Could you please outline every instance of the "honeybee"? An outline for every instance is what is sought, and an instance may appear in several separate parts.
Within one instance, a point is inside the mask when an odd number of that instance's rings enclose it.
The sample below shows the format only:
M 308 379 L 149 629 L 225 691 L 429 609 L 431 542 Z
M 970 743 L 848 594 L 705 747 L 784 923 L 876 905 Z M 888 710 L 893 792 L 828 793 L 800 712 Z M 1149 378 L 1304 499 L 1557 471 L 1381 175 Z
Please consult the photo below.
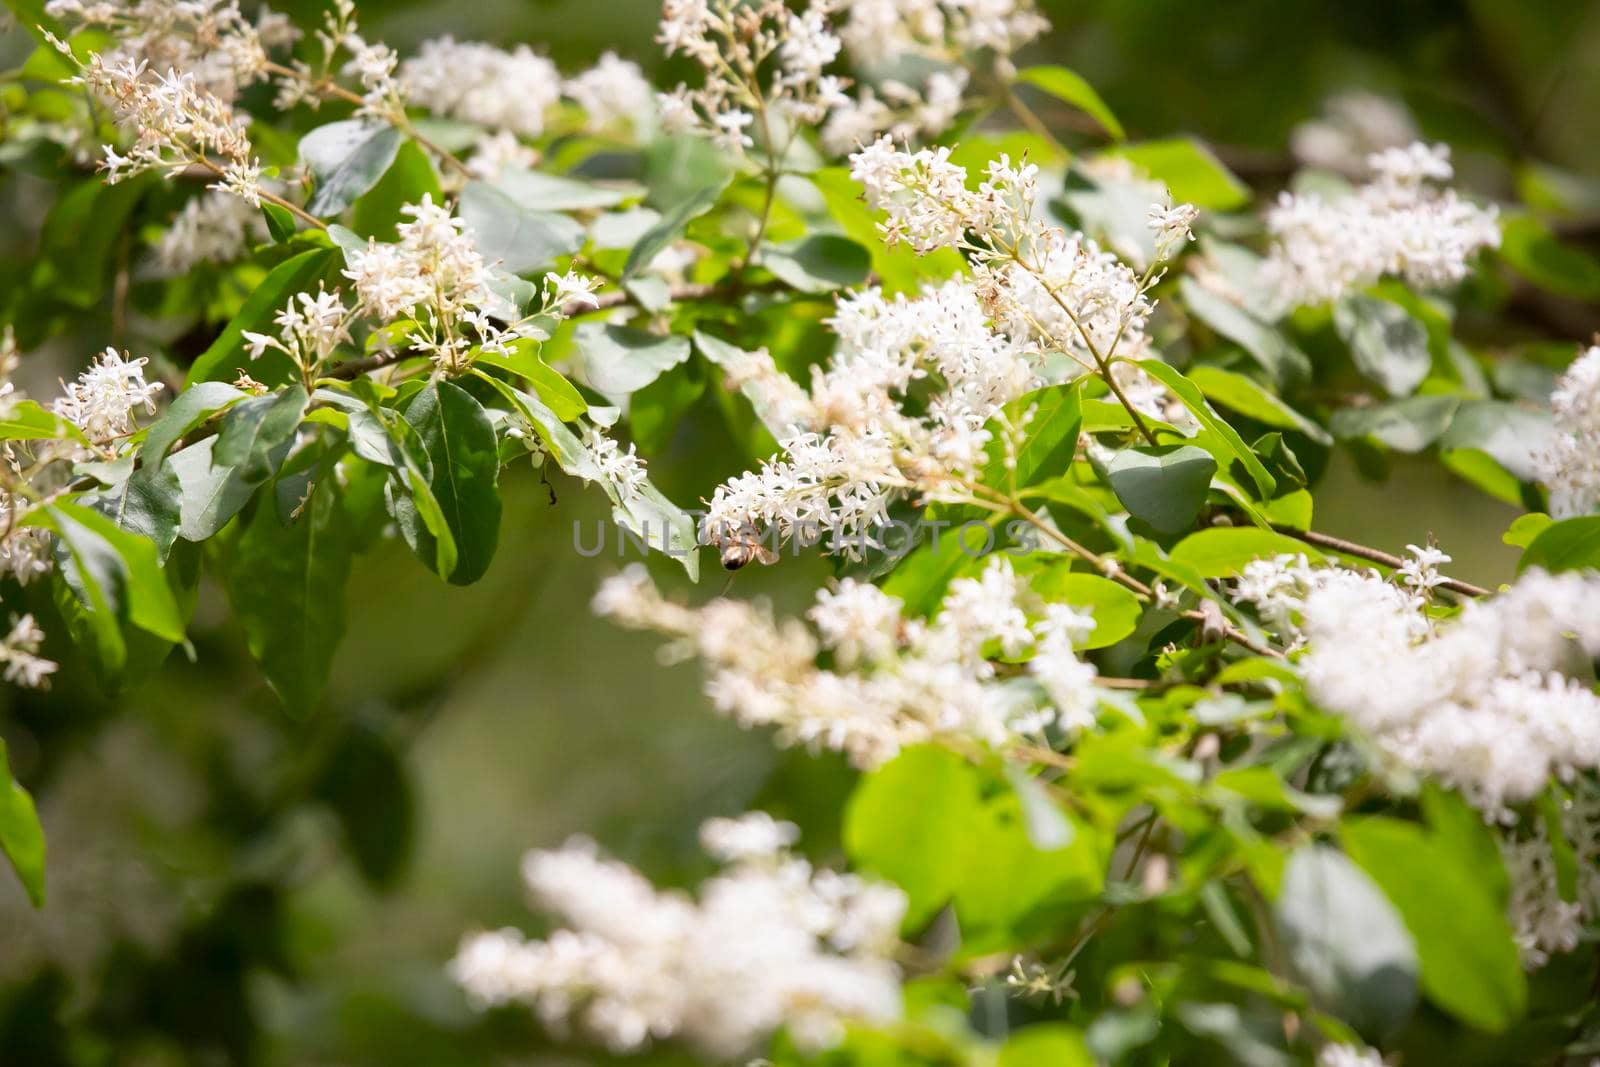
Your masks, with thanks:
M 765 566 L 778 562 L 779 554 L 761 541 L 752 531 L 742 530 L 721 536 L 717 540 L 722 568 L 730 572 L 737 572 L 754 561 Z

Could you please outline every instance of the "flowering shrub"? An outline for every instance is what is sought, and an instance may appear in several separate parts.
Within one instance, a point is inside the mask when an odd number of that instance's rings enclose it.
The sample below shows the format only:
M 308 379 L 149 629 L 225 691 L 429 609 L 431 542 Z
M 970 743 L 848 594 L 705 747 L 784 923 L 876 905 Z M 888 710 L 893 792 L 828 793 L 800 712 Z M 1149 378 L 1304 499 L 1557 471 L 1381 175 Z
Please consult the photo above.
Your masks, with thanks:
M 4 681 L 32 690 L 79 671 L 114 693 L 183 648 L 201 590 L 220 588 L 264 677 L 293 716 L 316 710 L 344 629 L 344 586 L 355 556 L 392 537 L 448 583 L 480 581 L 499 550 L 503 469 L 526 462 L 586 481 L 655 560 L 633 563 L 596 591 L 594 610 L 704 664 L 707 706 L 783 746 L 843 755 L 858 776 L 834 826 L 843 848 L 802 853 L 798 826 L 760 811 L 705 824 L 702 843 L 722 868 L 693 889 L 662 888 L 580 839 L 522 862 L 534 905 L 560 923 L 549 936 L 468 931 L 448 971 L 476 1009 L 533 1010 L 523 1024 L 626 1054 L 676 1042 L 703 1060 L 899 1064 L 1555 1062 L 1595 1047 L 1600 882 L 1600 349 L 1566 337 L 1555 359 L 1467 341 L 1467 323 L 1499 312 L 1511 277 L 1547 285 L 1562 248 L 1525 210 L 1456 190 L 1450 150 L 1380 126 L 1375 144 L 1307 127 L 1309 168 L 1265 205 L 1204 146 L 1187 138 L 1131 143 L 1106 103 L 1068 68 L 1019 64 L 1048 23 L 1028 1 L 666 0 L 657 40 L 693 79 L 658 93 L 628 57 L 564 72 L 539 51 L 438 38 L 405 57 L 364 35 L 350 0 L 305 27 L 229 0 L 13 3 L 39 45 L 5 90 L 7 145 L 46 157 L 59 181 L 35 274 L 6 295 L 0 397 Z M 1447 546 L 1416 544 L 1400 556 L 1318 532 L 1315 489 L 1332 451 L 1415 453 L 1526 512 L 1505 535 L 1523 562 L 1492 591 L 1452 577 Z M 656 584 L 789 560 L 826 553 L 838 571 L 802 619 L 726 591 L 689 597 Z M 669 463 L 673 428 L 716 417 L 748 453 L 700 507 L 657 489 L 646 460 Z M 82 310 L 110 305 L 116 334 L 57 395 L 26 397 L 10 376 Z M 48 883 L 41 826 L 0 750 L 0 845 L 35 902 Z M 1026 89 L 1097 131 L 1072 153 L 1023 99 Z

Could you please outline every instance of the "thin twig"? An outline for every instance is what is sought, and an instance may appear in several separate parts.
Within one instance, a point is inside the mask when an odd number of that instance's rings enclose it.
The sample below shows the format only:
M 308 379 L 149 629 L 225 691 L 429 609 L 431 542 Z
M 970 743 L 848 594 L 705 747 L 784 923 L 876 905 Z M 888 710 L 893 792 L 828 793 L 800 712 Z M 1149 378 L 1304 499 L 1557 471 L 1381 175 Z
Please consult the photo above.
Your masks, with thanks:
M 1313 531 L 1301 530 L 1286 526 L 1274 526 L 1278 532 L 1313 545 L 1346 555 L 1364 559 L 1392 569 L 1398 569 L 1406 565 L 1406 560 L 1382 550 L 1334 536 Z M 1461 595 L 1471 597 L 1482 597 L 1492 595 L 1489 590 L 1458 579 L 1446 578 L 1440 582 L 1440 587 Z

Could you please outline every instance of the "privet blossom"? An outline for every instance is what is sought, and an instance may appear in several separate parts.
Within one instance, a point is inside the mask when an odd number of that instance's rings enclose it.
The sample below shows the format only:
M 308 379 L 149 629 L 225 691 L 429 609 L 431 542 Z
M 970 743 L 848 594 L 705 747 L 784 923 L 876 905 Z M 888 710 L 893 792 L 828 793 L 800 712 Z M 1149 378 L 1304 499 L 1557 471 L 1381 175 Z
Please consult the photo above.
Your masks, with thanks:
M 1600 507 L 1600 346 L 1591 346 L 1574 361 L 1559 380 L 1550 400 L 1555 434 L 1550 447 L 1535 456 L 1540 481 L 1548 488 L 1550 513 L 1556 520 L 1588 514 Z
M 1256 604 L 1266 622 L 1306 646 L 1296 663 L 1316 704 L 1342 714 L 1399 763 L 1455 787 L 1492 818 L 1510 817 L 1510 808 L 1536 797 L 1553 777 L 1569 781 L 1576 772 L 1600 768 L 1600 700 L 1586 683 L 1564 673 L 1572 655 L 1600 656 L 1600 615 L 1594 608 L 1600 577 L 1528 571 L 1502 595 L 1464 604 L 1457 618 L 1436 624 L 1425 611 L 1432 568 L 1446 556 L 1425 557 L 1398 585 L 1366 572 L 1309 565 L 1303 557 L 1281 557 L 1248 565 L 1237 589 L 1238 598 Z
M 535 906 L 566 924 L 545 940 L 529 940 L 513 928 L 467 935 L 450 967 L 453 976 L 479 1005 L 527 1004 L 558 1034 L 575 1026 L 619 1052 L 635 1051 L 655 1040 L 678 1038 L 721 1060 L 749 1054 L 776 1029 L 784 1026 L 801 1047 L 817 1051 L 838 1042 L 847 1022 L 887 1023 L 901 1014 L 900 976 L 893 957 L 907 900 L 898 889 L 823 869 L 791 853 L 798 829 L 758 811 L 735 819 L 711 819 L 701 828 L 702 847 L 725 867 L 693 896 L 655 889 L 637 870 L 602 856 L 592 842 L 578 837 L 559 850 L 529 852 L 521 869 Z
M 1015 572 L 1008 558 L 996 557 L 978 577 L 953 581 L 937 616 L 930 622 L 904 616 L 902 601 L 873 586 L 846 578 L 833 590 L 822 590 L 808 615 L 814 630 L 795 618 L 777 622 L 762 605 L 720 598 L 696 609 L 662 598 L 640 564 L 605 582 L 594 599 L 596 612 L 630 628 L 659 632 L 677 639 L 664 653 L 668 658 L 699 657 L 708 666 L 707 693 L 716 709 L 747 728 L 775 726 L 778 743 L 842 751 L 858 766 L 872 767 L 893 757 L 902 747 L 944 738 L 997 746 L 1053 728 L 1070 733 L 1092 727 L 1103 693 L 1095 686 L 1096 670 L 1073 651 L 1094 629 L 1093 615 L 1064 604 L 1043 602 Z M 1028 660 L 1023 676 L 1003 677 L 990 656 Z M 830 652 L 835 669 L 817 667 L 817 657 Z
M 1266 219 L 1274 244 L 1262 270 L 1262 283 L 1272 294 L 1280 311 L 1334 300 L 1390 275 L 1422 289 L 1452 286 L 1466 277 L 1469 259 L 1480 249 L 1499 247 L 1500 238 L 1496 209 L 1467 203 L 1452 190 L 1435 186 L 1453 177 L 1448 147 L 1414 143 L 1405 148 L 1389 148 L 1367 157 L 1372 179 L 1348 195 L 1330 199 L 1315 193 L 1282 195 Z

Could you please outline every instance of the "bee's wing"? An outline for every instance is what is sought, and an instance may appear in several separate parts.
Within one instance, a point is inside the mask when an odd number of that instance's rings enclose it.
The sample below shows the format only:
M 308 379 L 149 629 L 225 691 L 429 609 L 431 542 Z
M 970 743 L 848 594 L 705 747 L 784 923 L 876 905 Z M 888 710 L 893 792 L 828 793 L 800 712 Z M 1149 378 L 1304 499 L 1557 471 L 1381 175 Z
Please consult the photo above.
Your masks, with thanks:
M 764 565 L 770 565 L 776 563 L 780 558 L 778 553 L 771 548 L 763 544 L 757 544 L 753 545 L 754 553 L 754 558 Z

